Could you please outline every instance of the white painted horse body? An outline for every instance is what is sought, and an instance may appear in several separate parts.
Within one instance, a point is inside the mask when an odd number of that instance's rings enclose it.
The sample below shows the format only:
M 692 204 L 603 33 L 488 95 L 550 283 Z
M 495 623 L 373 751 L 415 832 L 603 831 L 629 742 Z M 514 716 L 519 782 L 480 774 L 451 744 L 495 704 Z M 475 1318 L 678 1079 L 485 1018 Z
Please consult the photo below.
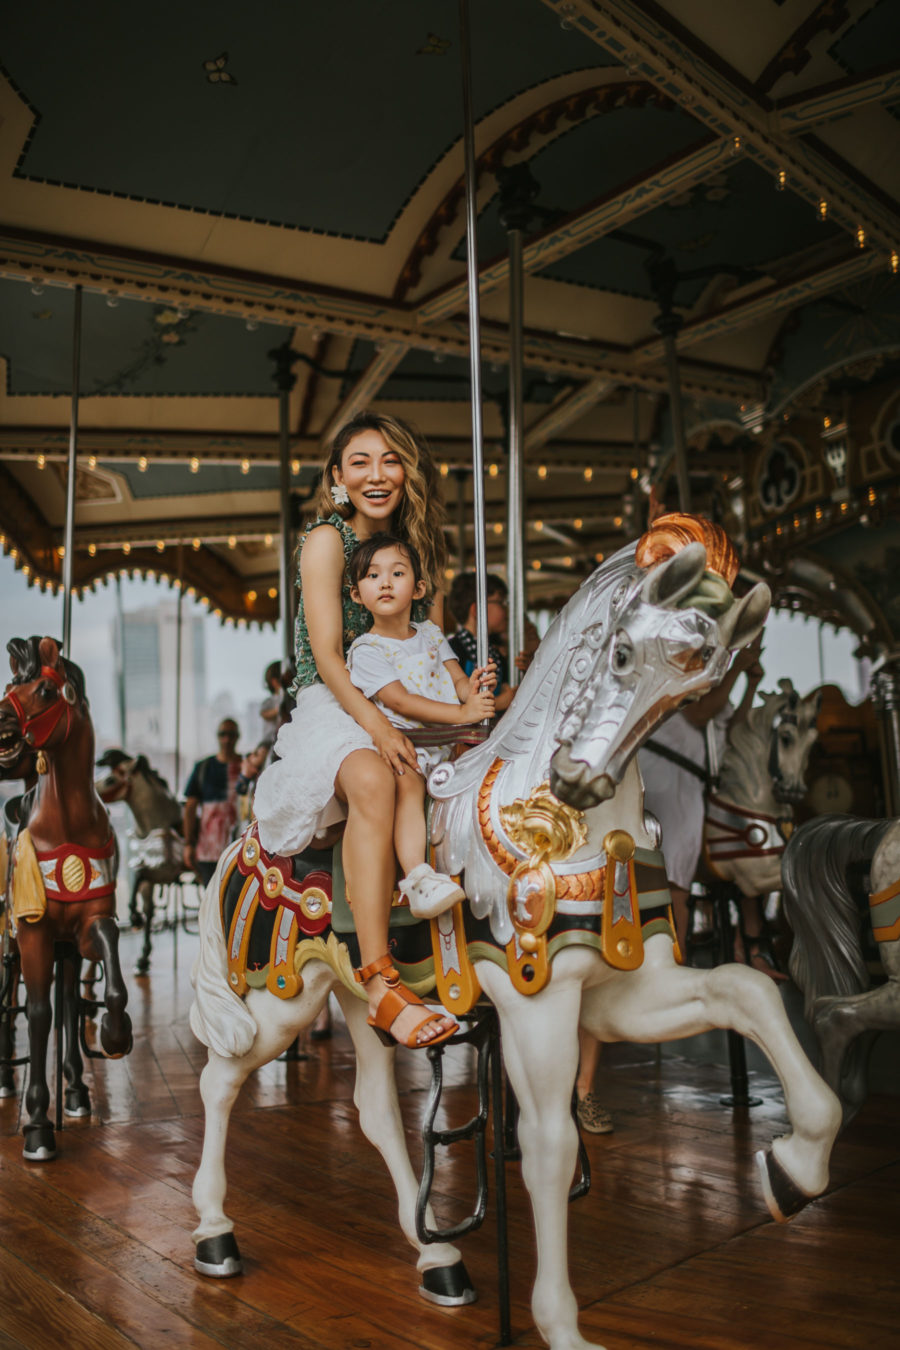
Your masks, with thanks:
M 510 880 L 486 847 L 477 803 L 488 771 L 499 760 L 490 802 L 491 825 L 506 835 L 499 808 L 526 797 L 549 778 L 555 796 L 583 814 L 587 841 L 566 861 L 554 864 L 554 873 L 586 872 L 607 860 L 603 846 L 608 830 L 628 831 L 638 848 L 655 849 L 654 827 L 643 819 L 643 790 L 633 753 L 662 718 L 687 698 L 699 697 L 723 677 L 730 648 L 746 645 L 758 632 L 768 607 L 768 589 L 759 586 L 738 606 L 725 585 L 705 573 L 706 548 L 695 542 L 648 573 L 636 564 L 633 545 L 602 566 L 569 602 L 542 644 L 509 712 L 484 745 L 430 775 L 429 788 L 436 802 L 431 820 L 439 867 L 461 871 L 475 919 L 488 920 L 496 943 L 505 944 L 515 935 L 507 900 Z M 577 1131 L 569 1109 L 578 1056 L 579 1020 L 602 1040 L 661 1041 L 726 1026 L 752 1038 L 768 1053 L 784 1086 L 793 1132 L 776 1142 L 764 1165 L 764 1186 L 772 1212 L 784 1218 L 826 1187 L 830 1149 L 840 1121 L 839 1102 L 815 1074 L 793 1036 L 771 980 L 747 967 L 725 966 L 708 972 L 676 967 L 671 938 L 662 934 L 647 937 L 642 965 L 630 973 L 616 970 L 589 946 L 568 946 L 556 953 L 551 978 L 537 994 L 518 993 L 501 963 L 485 959 L 476 963 L 482 989 L 496 1003 L 503 1029 L 505 1064 L 521 1108 L 519 1135 L 524 1175 L 532 1200 L 539 1262 L 532 1304 L 538 1328 L 553 1350 L 587 1346 L 577 1329 L 577 1310 L 567 1268 L 567 1195 L 576 1159 Z M 451 1269 L 459 1257 L 447 1244 L 422 1247 L 414 1233 L 415 1180 L 407 1157 L 393 1079 L 393 1051 L 383 1048 L 366 1024 L 366 1006 L 339 983 L 324 958 L 304 965 L 302 994 L 283 1001 L 263 990 L 249 990 L 244 1000 L 232 993 L 217 893 L 230 851 L 220 864 L 201 906 L 201 953 L 193 976 L 196 992 L 191 1021 L 196 1035 L 211 1049 L 200 1081 L 207 1119 L 202 1160 L 194 1186 L 199 1254 L 232 1237 L 225 1209 L 224 1145 L 230 1109 L 249 1071 L 282 1052 L 301 1028 L 315 1018 L 330 988 L 336 987 L 359 1056 L 355 1098 L 362 1127 L 386 1158 L 399 1195 L 401 1228 L 419 1252 L 419 1269 Z M 704 613 L 711 591 L 730 606 L 720 619 Z M 229 1274 L 227 1256 L 206 1273 Z M 515 855 L 517 846 L 506 836 L 503 845 Z
M 440 868 L 461 871 L 474 913 L 489 918 L 497 942 L 509 941 L 513 927 L 506 899 L 510 881 L 487 850 L 474 806 L 480 783 L 495 760 L 502 760 L 490 806 L 490 821 L 507 851 L 516 855 L 516 843 L 502 832 L 501 811 L 548 779 L 555 796 L 585 814 L 588 842 L 564 867 L 587 871 L 606 861 L 602 843 L 609 831 L 626 829 L 638 847 L 653 848 L 657 840 L 644 821 L 642 785 L 634 754 L 642 740 L 686 697 L 698 697 L 720 680 L 728 664 L 728 646 L 743 647 L 758 633 L 768 606 L 768 591 L 760 587 L 716 622 L 696 607 L 677 608 L 702 586 L 706 554 L 701 544 L 692 544 L 648 575 L 635 565 L 632 548 L 617 555 L 589 579 L 550 630 L 507 716 L 485 745 L 431 775 L 429 789 L 436 800 L 432 823 Z M 614 969 L 589 945 L 569 945 L 555 955 L 550 981 L 535 995 L 519 993 L 501 966 L 490 960 L 476 962 L 478 979 L 500 1014 L 506 1068 L 519 1103 L 523 1175 L 533 1207 L 539 1261 L 531 1304 L 537 1326 L 552 1350 L 583 1350 L 567 1262 L 567 1195 L 576 1160 L 577 1135 L 569 1104 L 577 1068 L 579 1022 L 601 1041 L 659 1042 L 693 1035 L 717 1027 L 732 1029 L 761 1045 L 782 1081 L 792 1128 L 760 1161 L 764 1193 L 775 1218 L 787 1219 L 827 1185 L 830 1150 L 840 1122 L 840 1105 L 810 1065 L 793 1033 L 772 980 L 752 969 L 734 964 L 701 971 L 675 965 L 672 938 L 659 933 L 646 939 L 643 965 L 629 972 Z
M 751 898 L 781 889 L 781 857 L 793 827 L 794 803 L 802 799 L 806 790 L 805 778 L 810 752 L 817 736 L 817 718 L 822 696 L 817 690 L 801 700 L 789 680 L 781 680 L 779 692 L 762 695 L 762 705 L 752 707 L 744 718 L 732 718 L 728 725 L 717 786 L 708 794 L 704 827 L 704 860 L 717 879 L 733 882 L 745 897 Z

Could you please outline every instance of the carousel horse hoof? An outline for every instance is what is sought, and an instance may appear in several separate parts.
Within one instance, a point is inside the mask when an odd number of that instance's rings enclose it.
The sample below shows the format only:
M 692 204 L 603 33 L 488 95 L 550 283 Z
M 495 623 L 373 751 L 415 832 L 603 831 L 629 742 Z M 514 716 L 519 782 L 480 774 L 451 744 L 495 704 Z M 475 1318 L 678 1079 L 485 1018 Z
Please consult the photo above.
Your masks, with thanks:
M 110 1059 L 117 1059 L 127 1056 L 133 1048 L 133 1038 L 131 1020 L 126 1016 L 118 1034 L 113 1033 L 107 1013 L 101 1021 L 100 1034 L 101 1046 L 106 1057 Z
M 232 1231 L 209 1238 L 203 1239 L 197 1243 L 194 1260 L 194 1267 L 198 1273 L 214 1278 L 229 1278 L 243 1273 L 242 1263 L 237 1242 Z
M 24 1130 L 25 1140 L 23 1154 L 24 1160 L 39 1162 L 53 1160 L 56 1156 L 55 1138 L 53 1125 L 44 1125 L 26 1126 Z
M 477 1298 L 477 1292 L 472 1284 L 464 1263 L 460 1261 L 450 1266 L 432 1268 L 423 1272 L 422 1283 L 418 1291 L 421 1297 L 430 1302 L 440 1306 L 451 1307 L 461 1306 L 475 1302 Z
M 10 1076 L 0 1080 L 0 1099 L 17 1096 L 14 1079 Z
M 67 1088 L 65 1094 L 64 1111 L 66 1116 L 76 1118 L 89 1117 L 91 1113 L 90 1098 L 86 1087 L 82 1086 L 78 1088 Z
M 149 974 L 150 966 L 150 961 L 146 958 L 139 958 L 135 963 L 133 972 L 135 976 L 145 976 Z
M 767 1207 L 773 1219 L 778 1223 L 787 1224 L 809 1204 L 815 1197 L 803 1192 L 791 1178 L 770 1149 L 757 1151 L 755 1158 L 759 1172 L 763 1192 Z

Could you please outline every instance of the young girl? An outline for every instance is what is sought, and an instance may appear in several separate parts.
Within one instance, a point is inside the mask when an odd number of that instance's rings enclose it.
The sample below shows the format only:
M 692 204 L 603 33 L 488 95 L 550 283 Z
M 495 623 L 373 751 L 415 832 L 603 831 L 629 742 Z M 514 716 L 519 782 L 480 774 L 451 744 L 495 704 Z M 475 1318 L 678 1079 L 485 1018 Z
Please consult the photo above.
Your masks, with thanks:
M 347 563 L 353 601 L 363 605 L 372 617 L 372 628 L 353 642 L 346 657 L 351 681 L 382 710 L 395 727 L 405 730 L 429 724 L 451 726 L 477 722 L 494 716 L 494 699 L 490 689 L 497 677 L 493 667 L 476 670 L 467 678 L 441 630 L 433 622 L 412 623 L 412 603 L 423 598 L 426 590 L 419 557 L 413 545 L 383 532 L 358 545 Z M 448 876 L 436 872 L 425 860 L 426 841 L 424 812 L 425 782 L 423 775 L 450 755 L 451 743 L 416 750 L 421 774 L 398 774 L 394 827 L 394 849 L 405 875 L 399 887 L 417 918 L 432 918 L 463 898 L 465 892 Z
M 256 789 L 255 806 L 261 842 L 266 851 L 287 855 L 298 852 L 344 815 L 347 821 L 343 842 L 343 863 L 351 896 L 362 965 L 356 977 L 366 988 L 372 1025 L 381 1033 L 411 1048 L 435 1044 L 458 1029 L 448 1016 L 430 1012 L 402 985 L 387 953 L 388 918 L 396 872 L 393 844 L 394 802 L 399 774 L 419 771 L 414 748 L 404 734 L 351 682 L 344 658 L 351 642 L 371 626 L 371 615 L 351 599 L 344 566 L 357 543 L 386 528 L 418 548 L 435 618 L 440 619 L 439 581 L 446 561 L 436 472 L 427 448 L 399 419 L 364 412 L 339 431 L 323 473 L 317 503 L 318 517 L 301 540 L 299 567 L 300 596 L 295 631 L 297 677 L 292 690 L 298 701 L 291 720 L 281 728 L 274 749 L 280 758 L 262 772 Z M 412 618 L 425 620 L 428 606 L 418 601 Z

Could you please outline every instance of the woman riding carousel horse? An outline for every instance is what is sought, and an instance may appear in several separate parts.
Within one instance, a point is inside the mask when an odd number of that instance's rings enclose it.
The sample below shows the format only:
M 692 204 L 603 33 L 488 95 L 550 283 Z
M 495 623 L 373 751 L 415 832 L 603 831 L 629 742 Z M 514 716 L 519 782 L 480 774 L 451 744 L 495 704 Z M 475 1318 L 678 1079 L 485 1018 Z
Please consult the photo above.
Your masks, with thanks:
M 292 855 L 325 838 L 329 827 L 346 817 L 342 856 L 360 947 L 359 983 L 364 984 L 373 1025 L 410 1049 L 432 1045 L 451 1036 L 458 1027 L 450 1017 L 430 1011 L 401 983 L 387 953 L 389 913 L 396 875 L 393 841 L 397 781 L 403 774 L 420 772 L 412 742 L 351 682 L 345 658 L 352 641 L 370 629 L 373 616 L 351 597 L 345 564 L 357 544 L 384 530 L 415 546 L 422 563 L 427 593 L 413 607 L 413 621 L 441 620 L 443 601 L 439 586 L 446 560 L 436 470 L 427 446 L 406 424 L 394 417 L 362 413 L 339 431 L 323 473 L 317 504 L 319 516 L 307 530 L 300 545 L 298 579 L 300 594 L 295 633 L 297 678 L 291 691 L 298 701 L 291 720 L 281 728 L 274 748 L 278 759 L 260 775 L 254 802 L 261 845 L 270 854 Z

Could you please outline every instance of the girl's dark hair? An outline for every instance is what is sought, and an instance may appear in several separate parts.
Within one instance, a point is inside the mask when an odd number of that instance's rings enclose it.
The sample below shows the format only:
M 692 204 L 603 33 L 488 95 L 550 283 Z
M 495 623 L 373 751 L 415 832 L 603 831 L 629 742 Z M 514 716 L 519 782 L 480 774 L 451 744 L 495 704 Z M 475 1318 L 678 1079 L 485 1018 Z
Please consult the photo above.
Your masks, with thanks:
M 391 522 L 392 528 L 403 541 L 411 543 L 418 552 L 429 597 L 442 588 L 448 559 L 443 529 L 446 518 L 439 485 L 439 477 L 429 448 L 423 436 L 402 420 L 392 416 L 364 411 L 355 416 L 338 431 L 325 466 L 316 501 L 317 515 L 326 518 L 336 513 L 347 520 L 353 512 L 352 505 L 336 505 L 330 492 L 334 484 L 334 469 L 340 469 L 343 454 L 354 437 L 365 431 L 377 431 L 403 464 L 405 476 L 403 499 Z
M 423 571 L 420 557 L 415 547 L 409 542 L 386 532 L 380 532 L 370 537 L 356 546 L 347 561 L 347 571 L 351 586 L 357 587 L 361 578 L 365 576 L 376 554 L 386 548 L 393 547 L 399 548 L 406 556 L 411 566 L 416 584 L 423 580 Z

